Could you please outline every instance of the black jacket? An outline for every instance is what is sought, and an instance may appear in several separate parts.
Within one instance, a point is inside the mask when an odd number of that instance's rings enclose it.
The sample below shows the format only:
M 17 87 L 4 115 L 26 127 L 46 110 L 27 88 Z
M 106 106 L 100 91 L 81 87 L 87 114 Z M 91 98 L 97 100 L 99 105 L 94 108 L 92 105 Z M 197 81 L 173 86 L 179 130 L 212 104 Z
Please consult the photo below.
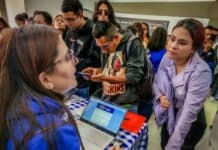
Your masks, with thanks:
M 79 60 L 79 62 L 76 67 L 77 71 L 80 71 L 87 67 L 99 67 L 100 65 L 100 49 L 96 47 L 93 41 L 94 41 L 92 34 L 92 21 L 88 19 L 86 19 L 86 24 L 80 29 L 73 31 L 69 29 L 66 34 L 65 39 L 65 41 L 68 47 L 74 50 L 75 54 Z M 77 77 L 78 83 L 78 87 L 86 87 L 88 84 L 88 82 L 81 77 Z

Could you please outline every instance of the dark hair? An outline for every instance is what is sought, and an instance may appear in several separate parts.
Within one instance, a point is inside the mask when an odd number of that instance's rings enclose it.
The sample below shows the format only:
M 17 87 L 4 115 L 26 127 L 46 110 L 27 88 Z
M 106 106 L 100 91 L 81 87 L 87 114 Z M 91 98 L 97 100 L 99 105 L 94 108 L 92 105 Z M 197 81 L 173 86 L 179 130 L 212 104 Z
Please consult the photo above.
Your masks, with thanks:
M 142 26 L 143 25 L 139 22 L 135 22 L 137 23 L 132 24 L 137 27 L 138 31 L 138 36 L 141 41 L 143 41 L 143 35 L 144 37 L 143 33 L 144 34 Z
M 141 22 L 141 24 L 145 25 L 147 28 L 147 35 L 146 33 L 147 38 L 150 38 L 149 31 L 149 25 L 145 22 Z
M 215 28 L 211 25 L 209 25 L 205 27 L 205 29 L 214 30 Z
M 134 35 L 137 35 L 138 33 L 138 28 L 134 25 L 130 25 L 126 27 L 126 29 L 131 31 Z
M 68 28 L 65 23 L 65 28 L 63 30 L 62 32 L 61 30 L 62 34 L 62 38 L 65 39 L 66 34 L 68 30 Z M 62 17 L 63 19 L 63 15 L 61 14 L 57 14 L 59 15 L 56 15 L 54 19 L 54 23 L 55 23 L 58 17 Z
M 41 15 L 44 17 L 44 21 L 48 24 L 46 25 L 52 25 L 53 19 L 52 21 L 52 17 L 50 13 L 46 11 L 37 10 L 35 11 L 34 12 L 33 18 L 35 18 L 36 15 Z
M 33 17 L 29 17 L 27 20 L 27 24 L 29 25 L 34 24 L 34 18 Z
M 189 33 L 190 34 L 193 41 L 193 47 L 196 51 L 200 49 L 200 47 L 201 49 L 204 41 L 205 35 L 205 33 L 204 28 L 201 22 L 195 19 L 189 18 L 190 19 L 185 19 L 180 21 L 174 26 L 172 31 L 174 31 L 176 28 L 181 27 L 185 28 Z
M 96 3 L 93 15 L 93 21 L 94 23 L 98 21 L 98 11 L 100 10 L 98 10 L 101 5 L 104 4 L 108 7 L 108 16 L 109 22 L 113 23 L 115 25 L 120 29 L 121 28 L 119 24 L 118 22 L 117 24 L 115 17 L 114 10 L 112 6 L 108 0 L 100 0 Z
M 157 51 L 163 49 L 165 47 L 167 39 L 167 33 L 166 29 L 165 29 L 161 27 L 157 27 L 153 32 L 151 37 L 148 43 L 148 46 L 149 50 L 153 51 Z
M 69 11 L 73 12 L 78 15 L 83 11 L 83 7 L 80 1 L 78 0 L 63 0 L 62 6 L 61 7 L 61 11 L 65 13 L 67 12 L 71 12 Z
M 61 14 L 59 14 L 55 16 L 54 20 L 55 20 L 59 17 L 63 17 L 63 15 Z
M 15 16 L 15 20 L 21 21 L 25 21 L 29 18 L 28 17 L 27 13 L 23 12 L 25 13 L 20 13 Z
M 104 36 L 108 39 L 106 40 L 111 40 L 117 31 L 116 27 L 113 23 L 105 21 L 99 21 L 94 24 L 92 33 L 94 38 L 100 38 Z
M 5 28 L 10 26 L 8 24 L 2 17 L 1 17 L 0 18 L 0 22 Z
M 207 40 L 212 41 L 210 42 L 215 42 L 216 38 L 216 35 L 214 34 L 210 34 Z
M 0 65 L 0 75 L 1 79 L 0 84 L 0 119 L 1 117 L 0 126 L 0 149 L 4 149 L 6 139 L 11 139 L 15 145 L 13 149 L 26 149 L 27 143 L 34 135 L 34 131 L 37 129 L 48 131 L 54 131 L 56 124 L 52 124 L 48 125 L 48 121 L 44 120 L 46 125 L 44 130 L 38 122 L 34 112 L 29 107 L 29 97 L 33 97 L 35 102 L 40 105 L 39 106 L 43 113 L 46 105 L 42 97 L 47 96 L 55 100 L 62 107 L 55 113 L 59 114 L 60 113 L 67 112 L 71 124 L 75 126 L 75 123 L 70 113 L 64 105 L 63 102 L 63 96 L 48 89 L 44 88 L 38 78 L 38 75 L 42 72 L 53 71 L 53 64 L 58 53 L 57 46 L 59 42 L 59 33 L 52 27 L 44 25 L 30 25 L 16 29 L 11 29 L 3 35 L 3 38 L 0 44 L 0 58 L 1 62 Z M 20 139 L 13 133 L 15 125 L 19 125 L 23 118 L 29 126 L 28 132 Z M 52 138 L 49 132 L 42 132 L 49 146 L 53 147 L 56 144 L 50 139 Z M 16 133 L 23 133 L 25 127 L 21 126 L 16 128 Z

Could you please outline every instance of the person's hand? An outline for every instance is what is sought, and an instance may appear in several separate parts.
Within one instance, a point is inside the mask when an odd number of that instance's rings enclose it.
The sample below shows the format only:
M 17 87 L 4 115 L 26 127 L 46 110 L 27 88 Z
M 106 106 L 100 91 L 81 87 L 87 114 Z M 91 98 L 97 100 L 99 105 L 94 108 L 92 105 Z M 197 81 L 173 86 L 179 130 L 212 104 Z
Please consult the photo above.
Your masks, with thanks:
M 167 109 L 169 108 L 170 104 L 170 103 L 166 96 L 160 96 L 159 98 L 160 104 L 161 106 Z
M 82 73 L 87 74 L 89 75 L 83 77 L 87 80 L 91 80 L 95 82 L 99 82 L 97 81 L 92 80 L 92 76 L 97 74 L 101 73 L 101 70 L 98 68 L 89 67 L 84 69 L 83 68 Z
M 84 69 L 83 68 L 82 72 L 85 73 L 92 75 L 95 75 L 101 73 L 101 69 L 99 68 L 89 67 Z
M 105 74 L 99 73 L 97 74 L 92 75 L 90 79 L 95 82 L 100 82 L 104 81 L 105 76 L 103 75 Z

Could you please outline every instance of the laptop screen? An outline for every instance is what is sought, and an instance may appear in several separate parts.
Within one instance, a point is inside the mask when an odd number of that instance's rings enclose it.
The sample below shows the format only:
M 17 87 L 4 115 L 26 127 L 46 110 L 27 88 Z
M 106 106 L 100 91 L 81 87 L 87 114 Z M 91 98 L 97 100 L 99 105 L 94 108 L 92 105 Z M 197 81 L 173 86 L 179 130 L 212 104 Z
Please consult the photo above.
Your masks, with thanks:
M 111 135 L 116 135 L 124 118 L 127 111 L 127 110 L 118 106 L 105 102 L 93 97 L 91 97 L 89 102 L 87 106 L 82 114 L 81 119 L 87 122 L 87 123 L 91 123 L 93 125 L 102 129 L 108 133 L 113 134 Z

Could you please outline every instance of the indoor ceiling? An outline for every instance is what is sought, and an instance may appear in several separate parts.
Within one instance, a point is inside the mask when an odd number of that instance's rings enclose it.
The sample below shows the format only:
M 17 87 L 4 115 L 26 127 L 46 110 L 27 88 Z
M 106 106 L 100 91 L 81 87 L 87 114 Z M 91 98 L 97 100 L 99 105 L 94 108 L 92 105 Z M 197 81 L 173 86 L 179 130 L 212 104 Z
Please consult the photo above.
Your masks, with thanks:
M 110 0 L 110 2 L 117 3 L 129 3 L 144 2 L 212 2 L 217 0 Z

